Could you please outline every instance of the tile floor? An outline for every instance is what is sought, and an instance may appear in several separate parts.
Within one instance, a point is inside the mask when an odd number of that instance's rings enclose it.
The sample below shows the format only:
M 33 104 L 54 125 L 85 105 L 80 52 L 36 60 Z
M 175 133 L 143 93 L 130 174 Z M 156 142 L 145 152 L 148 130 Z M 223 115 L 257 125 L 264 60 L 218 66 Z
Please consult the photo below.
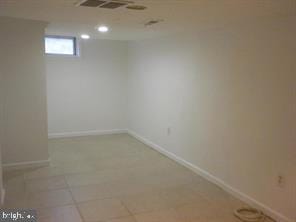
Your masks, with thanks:
M 38 213 L 39 222 L 233 222 L 240 221 L 232 215 L 233 208 L 245 205 L 216 186 L 210 183 L 183 167 L 153 150 L 126 134 L 100 136 L 82 137 L 67 139 L 57 139 L 49 140 L 49 145 L 51 160 L 51 165 L 47 167 L 28 169 L 20 171 L 9 171 L 4 174 L 6 193 L 6 201 L 5 208 L 36 208 Z

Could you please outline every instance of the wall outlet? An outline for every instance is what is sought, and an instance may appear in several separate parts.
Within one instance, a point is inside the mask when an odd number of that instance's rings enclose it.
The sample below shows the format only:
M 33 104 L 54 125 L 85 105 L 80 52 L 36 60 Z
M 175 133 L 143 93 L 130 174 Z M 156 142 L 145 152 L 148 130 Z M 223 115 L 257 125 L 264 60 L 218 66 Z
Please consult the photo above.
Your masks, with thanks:
M 281 174 L 280 173 L 277 177 L 277 186 L 281 188 L 284 188 L 285 184 L 285 177 Z

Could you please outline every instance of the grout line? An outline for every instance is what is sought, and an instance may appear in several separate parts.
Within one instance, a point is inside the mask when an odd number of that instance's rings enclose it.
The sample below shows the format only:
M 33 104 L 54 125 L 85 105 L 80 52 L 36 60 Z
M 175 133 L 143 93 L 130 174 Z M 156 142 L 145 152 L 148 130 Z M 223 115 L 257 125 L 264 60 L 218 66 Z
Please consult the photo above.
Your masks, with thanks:
M 123 206 L 132 217 L 133 214 L 129 209 L 124 203 L 123 200 L 122 200 L 119 198 L 121 197 L 117 198 Z
M 69 187 L 68 181 L 67 181 L 65 176 L 63 176 L 66 183 L 68 189 L 72 198 L 73 202 L 74 205 L 77 210 L 80 217 L 82 221 L 85 221 L 85 218 L 84 218 L 82 213 L 78 206 L 78 204 L 75 199 L 72 191 L 70 185 Z

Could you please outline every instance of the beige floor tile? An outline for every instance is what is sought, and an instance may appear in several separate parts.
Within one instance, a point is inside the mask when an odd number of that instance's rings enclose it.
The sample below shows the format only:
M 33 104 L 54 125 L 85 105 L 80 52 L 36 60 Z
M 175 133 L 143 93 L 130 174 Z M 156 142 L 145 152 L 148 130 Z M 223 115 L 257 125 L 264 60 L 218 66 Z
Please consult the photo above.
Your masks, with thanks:
M 204 179 L 200 179 L 199 177 L 194 177 L 192 183 L 190 183 L 192 189 L 198 193 L 208 198 L 210 198 L 213 196 L 216 198 L 223 198 L 228 196 L 230 195 L 216 185 Z
M 92 185 L 77 187 L 70 188 L 74 199 L 77 202 L 83 202 L 98 199 L 103 199 L 115 197 L 115 195 L 112 195 L 111 190 L 109 186 L 105 184 L 100 184 L 102 185 Z
M 60 206 L 64 205 L 68 205 L 73 203 L 73 200 L 69 190 L 65 189 L 60 189 L 62 190 L 45 191 L 36 193 L 30 193 L 28 196 L 28 202 L 30 207 L 35 208 L 44 208 Z
M 120 170 L 104 170 L 102 171 L 101 171 L 86 173 L 67 175 L 66 176 L 66 180 L 68 184 L 70 187 L 81 186 L 99 184 L 110 182 L 122 179 L 123 179 L 127 176 Z
M 239 200 L 235 198 L 230 195 L 229 196 L 222 198 L 213 198 L 213 197 L 210 199 L 209 200 L 214 206 L 220 209 L 226 214 L 232 214 L 234 210 L 239 208 L 242 207 L 248 207 L 248 205 Z
M 4 178 L 5 198 L 5 202 L 3 207 L 6 208 L 27 208 L 28 204 L 27 197 L 25 182 L 23 175 L 23 172 L 19 171 L 14 171 L 16 172 L 10 171 L 12 172 L 5 172 L 4 174 Z
M 176 170 L 175 173 L 173 170 L 169 169 L 170 170 L 160 172 L 154 171 L 156 173 L 147 174 L 149 175 L 142 176 L 142 180 L 147 184 L 160 188 L 167 188 L 184 185 L 192 182 L 192 173 L 188 171 L 180 171 Z
M 166 200 L 162 199 L 159 193 L 149 192 L 147 193 L 146 193 L 124 197 L 121 198 L 121 199 L 123 203 L 128 209 L 131 213 L 136 214 L 152 211 L 157 210 L 169 208 L 169 204 Z
M 126 179 L 120 180 L 113 182 L 109 183 L 105 183 L 97 185 L 91 185 L 76 187 L 72 187 L 70 188 L 72 192 L 74 198 L 76 202 L 88 201 L 89 200 L 109 198 L 114 198 L 123 196 L 134 195 L 141 193 L 153 191 L 157 190 L 158 189 L 154 186 L 147 184 L 140 179 L 134 179 L 128 178 Z
M 22 170 L 4 170 L 3 173 L 3 179 L 5 183 L 6 181 L 6 183 L 15 178 L 19 178 L 24 176 L 24 172 L 26 171 Z
M 37 211 L 38 221 L 39 222 L 82 222 L 82 220 L 77 209 L 74 205 L 70 205 L 68 206 L 64 206 L 53 208 L 51 208 L 41 209 Z
M 25 172 L 24 177 L 26 179 L 46 178 L 55 176 L 59 176 L 64 174 L 61 168 L 57 167 L 52 167 L 50 166 L 48 167 L 34 168 Z
M 223 190 L 214 184 L 210 183 L 210 182 L 203 179 L 201 179 L 201 180 L 197 182 L 195 181 L 189 185 L 194 191 L 202 196 L 210 202 L 216 207 L 219 208 L 229 214 L 233 212 L 236 208 L 244 206 L 248 206 L 246 204 L 234 197 L 227 193 Z
M 84 161 L 86 157 L 85 153 L 81 152 L 83 150 L 78 151 L 73 146 L 69 148 L 71 149 L 64 149 L 60 148 L 53 152 L 50 152 L 51 157 L 53 158 L 53 162 L 55 163 L 62 162 L 60 163 L 70 162 L 70 163 L 75 161 L 82 162 Z
M 98 200 L 86 202 L 78 204 L 79 209 L 82 215 L 85 222 L 100 221 L 101 221 L 118 218 L 120 217 L 129 216 L 130 214 L 120 201 L 116 199 L 105 199 L 103 200 Z
M 176 212 L 172 209 L 167 209 L 165 210 L 155 211 L 147 213 L 138 214 L 134 215 L 135 218 L 137 222 L 184 222 L 182 221 L 178 221 L 177 218 Z
M 163 190 L 160 192 L 160 196 L 168 203 L 171 205 L 169 206 L 178 206 L 191 203 L 198 202 L 202 202 L 206 200 L 201 196 L 197 194 L 192 190 L 191 190 L 189 186 L 185 185 L 184 186 L 176 187 Z
M 229 214 L 229 215 L 222 216 L 218 218 L 212 218 L 208 219 L 208 221 L 206 222 L 242 222 L 241 220 L 237 218 L 233 215 Z M 265 222 L 267 222 L 266 220 Z
M 109 169 L 118 169 L 131 168 L 141 166 L 151 166 L 151 163 L 163 163 L 164 158 L 158 155 L 146 153 L 147 152 L 137 152 L 139 153 L 134 153 L 117 156 L 109 158 L 102 159 L 99 161 L 94 161 L 93 164 L 98 170 Z
M 176 212 L 177 218 L 180 221 L 188 221 L 201 220 L 206 221 L 210 219 L 213 219 L 220 218 L 222 214 L 224 216 L 221 211 L 217 208 L 216 208 L 210 203 L 205 200 L 201 200 L 193 203 L 181 206 L 174 208 L 175 212 Z
M 125 217 L 114 219 L 108 220 L 103 222 L 136 222 L 135 218 L 132 216 L 127 216 L 129 217 Z
M 24 178 L 23 173 L 20 173 L 20 171 L 18 171 L 14 173 L 13 172 L 5 173 L 4 176 L 4 185 L 3 183 L 6 193 L 6 197 L 8 196 L 12 198 L 17 198 L 17 197 L 22 195 L 26 191 L 25 186 L 25 182 Z
M 198 201 L 204 201 L 204 199 L 198 195 L 193 191 L 187 187 L 183 186 L 167 189 L 162 189 L 157 191 L 141 193 L 136 195 L 132 195 L 121 197 L 121 199 L 126 207 L 134 214 L 169 208 L 178 206 Z
M 88 162 L 84 162 L 83 164 L 76 164 L 78 163 L 70 164 L 64 164 L 60 165 L 60 167 L 65 175 L 70 174 L 77 174 L 82 173 L 95 172 L 96 170 L 96 169 L 92 164 Z
M 192 173 L 189 171 L 184 169 L 169 161 L 158 161 L 156 162 L 152 162 L 149 164 L 145 164 L 137 166 L 132 168 L 126 169 L 131 177 L 142 177 L 140 178 L 147 177 L 158 177 L 173 178 L 177 175 L 186 174 L 189 178 L 190 176 L 190 182 L 192 181 L 191 176 L 192 178 Z
M 35 179 L 27 180 L 25 181 L 26 185 L 26 188 L 28 192 L 34 192 L 50 190 L 62 189 L 67 187 L 67 184 L 65 179 L 64 176 L 56 176 L 58 177 L 53 177 L 42 179 Z
M 5 200 L 3 208 L 8 209 L 17 208 L 24 209 L 29 207 L 28 202 L 27 193 L 23 192 L 24 193 L 18 192 L 17 194 L 13 193 L 8 193 L 6 192 L 5 196 Z

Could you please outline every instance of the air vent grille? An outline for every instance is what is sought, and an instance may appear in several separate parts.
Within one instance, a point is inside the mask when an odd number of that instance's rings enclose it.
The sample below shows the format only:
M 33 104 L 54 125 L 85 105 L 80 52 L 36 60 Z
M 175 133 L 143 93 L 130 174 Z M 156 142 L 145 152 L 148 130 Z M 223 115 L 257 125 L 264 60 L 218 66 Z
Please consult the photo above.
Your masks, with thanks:
M 98 0 L 85 0 L 87 1 L 83 1 L 80 5 L 80 6 L 93 7 L 97 7 L 107 2 L 108 1 Z
M 128 5 L 126 3 L 116 2 L 110 1 L 112 2 L 109 2 L 105 4 L 104 4 L 101 6 L 99 7 L 104 8 L 113 9 L 118 8 L 122 6 Z
M 148 21 L 144 24 L 146 27 L 154 25 L 164 21 L 163 19 L 158 19 L 154 20 L 150 20 Z
M 126 8 L 136 10 L 143 10 L 147 8 L 144 6 L 139 5 L 135 5 L 134 1 L 126 0 L 81 0 L 75 4 L 76 6 L 91 7 L 98 7 L 108 9 L 114 9 L 126 6 Z
M 140 5 L 130 5 L 126 7 L 127 9 L 136 10 L 145 10 L 147 7 Z

